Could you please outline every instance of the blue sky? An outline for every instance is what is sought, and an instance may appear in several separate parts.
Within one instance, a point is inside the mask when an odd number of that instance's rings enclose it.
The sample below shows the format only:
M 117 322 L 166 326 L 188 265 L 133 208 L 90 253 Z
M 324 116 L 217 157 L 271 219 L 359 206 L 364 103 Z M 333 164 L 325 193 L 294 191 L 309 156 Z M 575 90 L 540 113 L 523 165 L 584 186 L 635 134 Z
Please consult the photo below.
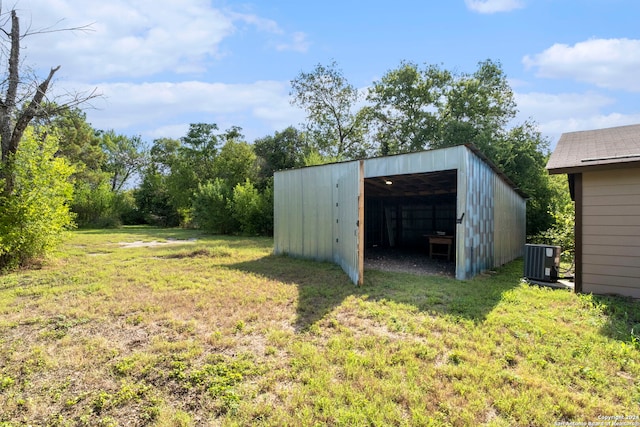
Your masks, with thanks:
M 54 88 L 55 93 L 96 89 L 104 96 L 94 101 L 93 108 L 86 109 L 88 121 L 97 129 L 111 129 L 126 135 L 140 135 L 146 142 L 161 137 L 180 138 L 192 122 L 217 123 L 222 130 L 234 125 L 241 126 L 249 142 L 305 120 L 304 112 L 289 104 L 289 82 L 302 71 L 311 71 L 315 65 L 336 61 L 350 83 L 363 90 L 404 60 L 422 64 L 437 64 L 446 69 L 472 73 L 480 60 L 500 61 L 514 91 L 519 110 L 517 123 L 532 118 L 553 147 L 562 132 L 640 123 L 640 3 L 636 0 L 398 0 L 391 2 L 369 1 L 303 1 L 109 0 L 16 0 L 15 6 L 25 29 L 62 28 L 91 24 L 91 32 L 57 32 L 31 36 L 23 39 L 23 59 L 43 76 L 51 66 L 61 65 Z

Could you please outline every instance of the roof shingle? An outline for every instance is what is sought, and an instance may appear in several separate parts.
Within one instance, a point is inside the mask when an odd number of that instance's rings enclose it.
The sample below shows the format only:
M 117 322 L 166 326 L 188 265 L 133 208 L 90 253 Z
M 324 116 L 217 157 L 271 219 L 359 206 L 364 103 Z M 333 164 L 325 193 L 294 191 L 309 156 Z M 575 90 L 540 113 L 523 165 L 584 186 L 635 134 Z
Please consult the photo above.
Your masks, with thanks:
M 571 132 L 562 134 L 547 164 L 547 168 L 550 173 L 571 173 L 576 169 L 602 167 L 624 163 L 640 162 L 640 124 L 594 130 Z

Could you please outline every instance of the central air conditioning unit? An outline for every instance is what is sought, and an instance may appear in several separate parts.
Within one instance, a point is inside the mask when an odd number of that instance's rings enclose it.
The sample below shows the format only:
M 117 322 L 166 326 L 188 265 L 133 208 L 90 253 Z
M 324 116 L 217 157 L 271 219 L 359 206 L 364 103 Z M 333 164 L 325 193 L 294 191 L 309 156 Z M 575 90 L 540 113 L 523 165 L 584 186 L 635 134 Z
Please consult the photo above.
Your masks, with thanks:
M 555 246 L 532 244 L 526 244 L 524 258 L 524 277 L 528 279 L 549 282 L 557 282 L 559 267 L 561 250 L 560 246 Z

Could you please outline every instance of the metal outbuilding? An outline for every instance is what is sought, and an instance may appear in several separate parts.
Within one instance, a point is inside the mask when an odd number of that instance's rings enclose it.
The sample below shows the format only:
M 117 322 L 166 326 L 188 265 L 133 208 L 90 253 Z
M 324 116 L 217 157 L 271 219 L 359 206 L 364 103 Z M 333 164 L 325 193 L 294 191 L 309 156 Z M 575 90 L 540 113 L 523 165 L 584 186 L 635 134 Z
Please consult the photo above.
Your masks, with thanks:
M 380 243 L 391 247 L 427 245 L 426 236 L 446 236 L 451 239 L 451 251 L 455 261 L 455 278 L 464 281 L 481 272 L 504 264 L 523 255 L 526 233 L 526 199 L 505 175 L 472 145 L 460 145 L 452 147 L 413 153 L 330 164 L 276 172 L 274 178 L 274 253 L 336 263 L 342 267 L 354 283 L 363 284 L 365 250 Z

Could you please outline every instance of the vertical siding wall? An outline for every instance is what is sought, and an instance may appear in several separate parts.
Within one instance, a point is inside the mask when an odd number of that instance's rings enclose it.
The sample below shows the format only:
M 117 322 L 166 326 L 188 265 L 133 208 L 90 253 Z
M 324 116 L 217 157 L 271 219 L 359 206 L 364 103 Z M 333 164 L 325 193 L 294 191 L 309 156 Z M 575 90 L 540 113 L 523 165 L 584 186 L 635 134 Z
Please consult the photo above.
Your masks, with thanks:
M 334 248 L 333 252 L 334 256 L 334 262 L 341 266 L 354 283 L 358 283 L 359 275 L 359 265 L 358 260 L 359 252 L 358 244 L 359 240 L 358 231 L 358 207 L 360 188 L 360 171 L 359 162 L 351 162 L 346 164 L 340 169 L 341 175 L 337 178 L 336 195 L 334 198 L 335 217 Z
M 583 174 L 583 226 L 582 292 L 605 294 L 611 293 L 640 298 L 640 168 L 608 171 L 588 172 Z
M 526 200 L 495 173 L 490 166 L 472 152 L 468 151 L 464 169 L 459 172 L 459 182 L 466 179 L 464 189 L 459 183 L 459 196 L 464 193 L 466 202 L 466 213 L 462 224 L 458 226 L 459 233 L 464 234 L 464 241 L 458 241 L 458 248 L 464 252 L 464 269 L 455 273 L 458 279 L 468 279 L 483 271 L 502 265 L 523 255 L 526 238 Z
M 466 201 L 466 211 L 462 224 L 457 228 L 464 233 L 464 271 L 455 273 L 458 279 L 467 279 L 494 266 L 493 236 L 494 230 L 494 183 L 495 175 L 490 166 L 468 150 L 465 163 L 465 176 L 459 178 L 463 178 L 466 183 L 465 193 L 459 193 L 459 198 L 464 197 Z
M 274 254 L 284 254 L 316 260 L 334 262 L 342 266 L 353 281 L 358 282 L 357 258 L 358 254 L 357 247 L 358 193 L 359 161 L 276 172 L 274 176 Z
M 494 183 L 494 263 L 493 268 L 502 265 L 524 255 L 524 248 L 526 241 L 526 203 L 524 199 L 502 180 L 498 176 L 494 176 Z
M 481 159 L 465 146 L 364 160 L 364 177 L 360 177 L 358 161 L 277 172 L 274 179 L 274 253 L 339 263 L 354 282 L 358 282 L 358 195 L 361 189 L 359 179 L 457 169 L 457 219 L 466 214 L 456 230 L 456 279 L 466 280 L 483 271 L 501 265 L 522 255 L 525 241 L 525 201 L 510 187 Z

